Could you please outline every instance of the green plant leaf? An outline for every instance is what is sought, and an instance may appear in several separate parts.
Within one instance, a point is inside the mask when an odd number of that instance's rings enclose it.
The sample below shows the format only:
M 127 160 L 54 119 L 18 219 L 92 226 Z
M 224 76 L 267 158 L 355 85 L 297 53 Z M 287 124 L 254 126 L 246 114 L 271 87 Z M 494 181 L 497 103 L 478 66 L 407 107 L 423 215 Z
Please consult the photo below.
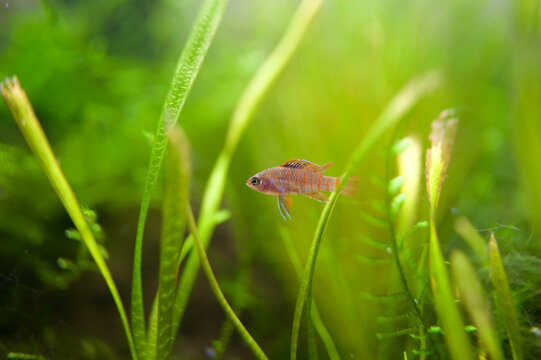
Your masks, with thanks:
M 486 241 L 479 234 L 467 218 L 463 217 L 459 217 L 455 223 L 455 230 L 466 242 L 469 246 L 474 252 L 477 257 L 483 265 L 488 265 L 488 253 Z
M 313 304 L 311 317 L 315 328 L 322 340 L 328 355 L 331 360 L 339 360 L 340 358 L 334 342 L 330 334 L 322 320 L 314 300 L 313 299 Z M 299 257 L 295 250 L 291 237 L 285 227 L 281 227 L 280 230 L 285 248 L 299 280 L 300 281 L 302 274 L 302 265 Z
M 439 197 L 445 177 L 446 172 L 450 159 L 453 144 L 455 138 L 458 119 L 454 115 L 454 110 L 448 109 L 441 112 L 437 119 L 432 122 L 432 130 L 430 135 L 431 147 L 427 152 L 426 161 L 426 179 L 427 191 L 430 207 L 430 212 L 434 213 L 437 207 Z
M 247 345 L 253 352 L 257 359 L 268 360 L 268 358 L 257 343 L 250 334 L 236 315 L 223 294 L 215 277 L 211 267 L 203 245 L 200 240 L 196 223 L 190 206 L 187 203 L 187 210 L 188 224 L 190 231 L 193 235 L 194 243 L 202 265 L 203 271 L 207 277 L 209 284 L 219 303 L 229 319 L 235 327 Z
M 134 254 L 131 306 L 131 318 L 136 347 L 140 355 L 146 350 L 146 335 L 141 274 L 142 248 L 144 228 L 151 198 L 162 162 L 167 142 L 167 135 L 172 127 L 176 123 L 185 102 L 220 23 L 228 0 L 206 0 L 201 7 L 185 46 L 179 59 L 178 64 L 162 109 L 156 132 L 154 136 L 152 149 L 138 222 Z
M 399 175 L 398 176 L 394 178 L 389 181 L 388 190 L 388 192 L 390 195 L 394 195 L 398 193 L 404 182 L 404 180 L 403 176 Z
M 496 293 L 500 311 L 505 325 L 511 347 L 513 359 L 516 360 L 520 360 L 524 359 L 521 343 L 520 331 L 517 313 L 510 288 L 497 243 L 493 233 L 491 233 L 489 243 L 489 257 L 490 257 L 492 281 Z
M 359 144 L 348 163 L 345 172 L 342 176 L 338 188 L 331 195 L 321 214 L 310 249 L 297 297 L 292 328 L 290 355 L 292 360 L 296 358 L 300 325 L 305 304 L 307 304 L 307 313 L 309 313 L 311 287 L 319 246 L 324 232 L 337 199 L 342 188 L 355 169 L 356 169 L 366 153 L 377 141 L 387 129 L 398 122 L 418 101 L 422 97 L 439 85 L 441 79 L 437 73 L 429 73 L 423 77 L 413 80 L 400 91 L 392 100 L 379 117 Z
M 452 358 L 456 360 L 473 358 L 472 349 L 464 329 L 464 324 L 453 294 L 449 277 L 438 239 L 435 226 L 433 219 L 430 223 L 429 264 L 429 271 L 435 308 L 445 333 L 445 339 Z
M 274 82 L 294 53 L 312 20 L 322 4 L 322 0 L 303 0 L 298 7 L 283 36 L 277 46 L 254 75 L 237 104 L 228 131 L 224 147 L 220 153 L 209 178 L 204 194 L 198 221 L 199 236 L 204 247 L 207 247 L 210 241 L 216 224 L 215 219 L 224 191 L 227 173 L 235 150 L 241 137 L 249 123 L 257 107 Z M 192 251 L 188 259 L 178 287 L 175 305 L 174 320 L 174 332 L 178 329 L 200 265 L 198 255 Z
M 491 317 L 489 300 L 483 295 L 483 289 L 473 266 L 464 254 L 459 251 L 454 251 L 451 256 L 451 266 L 454 282 L 458 287 L 462 303 L 468 312 L 476 327 L 480 338 L 488 351 L 492 360 L 502 360 L 504 359 L 495 328 Z
M 179 259 L 185 233 L 186 217 L 186 210 L 189 199 L 189 185 L 191 174 L 190 153 L 188 141 L 182 130 L 176 127 L 170 133 L 168 150 L 166 154 L 165 171 L 165 185 L 162 220 L 162 236 L 161 240 L 157 302 L 156 345 L 149 344 L 149 353 L 154 354 L 156 359 L 165 359 L 169 358 L 174 338 L 172 331 L 172 322 L 173 308 L 176 290 Z
M 137 359 L 136 349 L 124 307 L 117 289 L 108 267 L 100 251 L 100 247 L 95 238 L 83 214 L 79 204 L 57 161 L 44 132 L 35 114 L 31 104 L 25 92 L 20 86 L 17 77 L 7 79 L 0 84 L 0 91 L 2 96 L 25 139 L 44 171 L 46 175 L 73 222 L 93 258 L 111 293 L 121 319 L 133 359 Z

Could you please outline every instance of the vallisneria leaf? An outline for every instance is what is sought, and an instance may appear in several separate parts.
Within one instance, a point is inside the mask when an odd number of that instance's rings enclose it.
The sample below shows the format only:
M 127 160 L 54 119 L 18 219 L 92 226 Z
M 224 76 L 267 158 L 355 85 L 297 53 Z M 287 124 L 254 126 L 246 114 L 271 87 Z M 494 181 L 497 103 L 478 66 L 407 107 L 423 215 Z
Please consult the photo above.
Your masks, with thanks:
M 211 239 L 216 223 L 216 217 L 225 188 L 226 176 L 236 148 L 257 107 L 276 79 L 291 58 L 308 28 L 321 6 L 323 0 L 303 0 L 298 7 L 283 36 L 277 46 L 264 62 L 250 81 L 243 93 L 234 111 L 225 141 L 225 144 L 217 159 L 206 186 L 198 219 L 198 226 L 200 239 L 203 246 L 207 247 Z M 179 284 L 175 303 L 174 322 L 174 331 L 178 329 L 200 265 L 198 254 L 192 251 L 189 256 Z
M 520 360 L 524 359 L 521 343 L 520 329 L 516 310 L 508 280 L 496 240 L 493 233 L 491 233 L 489 243 L 489 254 L 491 266 L 491 278 L 496 293 L 500 311 L 505 325 L 511 347 L 513 359 Z
M 435 308 L 442 325 L 445 335 L 444 337 L 451 356 L 454 360 L 471 359 L 473 358 L 472 348 L 465 331 L 465 327 L 452 290 L 448 272 L 445 263 L 441 250 L 434 223 L 432 220 L 430 224 L 429 271 Z
M 467 218 L 463 217 L 459 217 L 455 223 L 455 231 L 463 238 L 473 251 L 482 264 L 488 264 L 488 247 L 486 242 L 472 225 Z
M 503 360 L 504 358 L 490 311 L 490 304 L 483 292 L 483 288 L 478 278 L 473 266 L 465 255 L 459 251 L 455 251 L 451 256 L 451 268 L 453 275 L 454 282 L 458 287 L 462 303 L 468 312 L 475 325 L 482 343 L 486 348 L 492 360 Z
M 246 344 L 252 351 L 255 357 L 260 360 L 268 360 L 268 358 L 259 345 L 244 326 L 231 307 L 225 297 L 215 277 L 211 267 L 203 245 L 200 240 L 196 224 L 190 205 L 186 204 L 188 226 L 190 231 L 192 234 L 195 246 L 202 265 L 203 270 L 209 282 L 211 289 L 215 295 L 217 300 L 228 318 L 239 333 Z
M 152 148 L 137 228 L 134 256 L 131 307 L 131 319 L 136 346 L 139 354 L 143 354 L 146 350 L 146 335 L 141 274 L 142 250 L 144 228 L 151 198 L 163 159 L 170 129 L 175 125 L 185 102 L 220 23 L 228 0 L 205 0 L 201 6 L 200 10 L 178 62 L 177 67 L 164 103 L 156 131 L 152 143 Z
M 100 247 L 96 240 L 76 198 L 59 165 L 42 128 L 35 114 L 31 104 L 25 92 L 21 87 L 17 78 L 13 77 L 3 81 L 0 86 L 0 92 L 14 119 L 28 144 L 44 171 L 51 184 L 72 220 L 95 262 L 111 293 L 121 319 L 133 359 L 137 359 L 137 354 L 126 314 L 118 291 L 105 261 L 100 251 Z
M 186 211 L 189 199 L 189 192 L 191 172 L 190 153 L 188 140 L 180 128 L 176 127 L 170 132 L 168 149 L 166 153 L 165 170 L 165 186 L 162 219 L 162 236 L 161 240 L 157 306 L 156 343 L 154 348 L 148 351 L 156 354 L 155 359 L 165 359 L 169 358 L 174 338 L 172 327 L 173 308 L 176 290 L 179 258 L 185 234 L 186 222 Z

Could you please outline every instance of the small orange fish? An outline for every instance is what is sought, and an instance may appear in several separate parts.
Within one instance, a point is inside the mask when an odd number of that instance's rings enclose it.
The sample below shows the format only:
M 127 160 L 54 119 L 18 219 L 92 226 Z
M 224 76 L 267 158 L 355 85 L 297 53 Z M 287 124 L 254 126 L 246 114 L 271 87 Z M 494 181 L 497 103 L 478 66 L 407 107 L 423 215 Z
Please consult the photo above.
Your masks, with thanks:
M 326 191 L 330 192 L 335 191 L 339 184 L 340 178 L 336 177 L 324 176 L 324 172 L 333 164 L 318 165 L 306 160 L 297 159 L 293 159 L 277 167 L 270 168 L 262 171 L 249 178 L 246 183 L 247 186 L 261 193 L 277 196 L 278 207 L 281 215 L 286 221 L 282 208 L 291 221 L 288 211 L 291 205 L 291 199 L 286 195 L 293 194 L 303 194 L 313 199 L 324 202 L 328 201 L 327 196 L 319 191 Z M 359 181 L 358 177 L 350 177 L 342 189 L 342 194 L 350 196 L 354 196 L 357 192 Z

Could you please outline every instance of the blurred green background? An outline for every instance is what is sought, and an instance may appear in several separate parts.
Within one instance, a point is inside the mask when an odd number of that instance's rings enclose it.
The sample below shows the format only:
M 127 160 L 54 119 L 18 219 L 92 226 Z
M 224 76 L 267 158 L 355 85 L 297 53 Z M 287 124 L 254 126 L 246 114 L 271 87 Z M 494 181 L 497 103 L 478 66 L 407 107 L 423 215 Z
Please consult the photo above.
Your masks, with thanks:
M 315 275 L 314 293 L 324 320 L 344 358 L 375 358 L 382 352 L 376 334 L 386 330 L 376 321 L 386 307 L 365 298 L 363 294 L 385 294 L 391 285 L 385 263 L 369 262 L 365 258 L 385 258 L 386 253 L 362 242 L 363 234 L 385 239 L 388 230 L 373 226 L 362 214 L 379 215 L 373 205 L 385 195 L 374 179 L 385 176 L 385 151 L 391 142 L 408 135 L 420 140 L 421 150 L 416 160 L 423 169 L 431 122 L 443 109 L 454 108 L 459 119 L 458 132 L 439 207 L 439 231 L 444 250 L 466 247 L 453 228 L 458 215 L 467 217 L 486 239 L 495 230 L 521 312 L 520 319 L 525 331 L 541 324 L 541 263 L 537 257 L 541 244 L 537 230 L 541 222 L 541 12 L 538 1 L 345 1 L 327 0 L 295 55 L 257 111 L 233 159 L 222 207 L 232 210 L 231 219 L 217 228 L 208 254 L 226 295 L 242 312 L 241 318 L 273 360 L 287 357 L 298 280 L 284 246 L 283 237 L 290 239 L 304 262 L 323 204 L 304 197 L 293 197 L 292 222 L 284 223 L 278 212 L 274 198 L 256 193 L 244 185 L 247 177 L 293 158 L 304 158 L 319 164 L 335 162 L 327 175 L 339 176 L 355 147 L 392 97 L 414 77 L 435 69 L 443 75 L 443 84 L 410 112 L 405 120 L 366 156 L 356 174 L 362 179 L 358 197 L 340 198 L 322 244 Z M 96 212 L 102 244 L 109 254 L 109 264 L 124 300 L 128 304 L 136 224 L 151 147 L 151 141 L 174 68 L 201 1 L 188 0 L 0 1 L 0 78 L 17 75 L 31 101 L 70 184 L 83 205 Z M 108 290 L 80 241 L 70 234 L 71 222 L 3 104 L 0 110 L 0 351 L 39 353 L 51 358 L 125 358 L 129 355 L 121 325 Z M 193 166 L 191 201 L 196 213 L 212 166 L 221 149 L 233 109 L 249 79 L 277 43 L 296 8 L 298 1 L 232 0 L 179 120 L 191 143 Z M 200 275 L 173 353 L 176 358 L 201 359 L 218 336 L 225 317 Z M 147 306 L 156 287 L 160 219 L 158 190 L 145 235 L 143 276 Z M 414 219 L 427 219 L 426 193 L 421 173 Z M 225 358 L 248 358 L 252 356 L 235 335 Z M 426 242 L 427 234 L 421 230 L 413 241 Z M 539 347 L 528 352 L 532 359 L 540 356 Z M 391 359 L 403 356 L 391 350 Z

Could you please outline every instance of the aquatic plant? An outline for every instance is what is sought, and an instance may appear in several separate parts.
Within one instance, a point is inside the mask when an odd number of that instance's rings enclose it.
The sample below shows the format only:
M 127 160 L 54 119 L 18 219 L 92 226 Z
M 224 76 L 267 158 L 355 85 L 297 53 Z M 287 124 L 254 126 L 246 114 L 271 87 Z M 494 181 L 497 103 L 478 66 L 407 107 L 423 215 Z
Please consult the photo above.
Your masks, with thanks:
M 0 70 L 18 74 L 2 82 L 1 93 L 31 152 L 27 152 L 8 122 L 0 122 L 0 225 L 2 265 L 0 291 L 13 285 L 2 299 L 10 318 L 24 325 L 1 324 L 0 352 L 13 359 L 61 358 L 76 355 L 86 358 L 160 359 L 191 356 L 276 358 L 483 359 L 530 359 L 541 357 L 541 339 L 538 320 L 541 265 L 535 228 L 539 218 L 538 120 L 538 14 L 525 3 L 515 4 L 515 13 L 486 4 L 414 4 L 397 11 L 394 2 L 335 3 L 318 0 L 227 7 L 227 0 L 204 0 L 180 56 L 159 63 L 156 58 L 179 50 L 163 38 L 180 23 L 191 23 L 191 4 L 158 3 L 153 11 L 121 1 L 108 3 L 100 17 L 83 3 L 61 5 L 41 1 L 42 17 L 14 22 L 13 44 L 2 47 Z M 66 297 L 88 271 L 100 272 L 112 297 L 123 329 L 100 337 L 80 336 L 36 321 L 36 329 L 23 329 L 40 307 L 27 306 L 25 290 L 46 297 L 19 280 L 19 261 L 48 289 L 61 289 Z M 333 162 L 343 185 L 350 176 L 360 177 L 361 187 L 357 198 L 340 197 L 340 186 L 326 204 L 295 201 L 293 221 L 284 224 L 268 198 L 254 196 L 243 184 L 248 175 L 296 156 L 320 163 Z M 139 211 L 132 264 L 120 263 L 118 254 L 133 244 L 126 212 Z M 125 38 L 135 33 L 119 15 L 129 10 L 137 24 L 155 40 Z M 131 40 L 153 54 L 142 62 L 127 54 Z M 121 269 L 131 266 L 130 314 L 126 313 L 122 299 L 129 291 Z M 46 186 L 44 172 L 58 197 L 34 194 Z M 45 48 L 39 68 L 31 62 L 36 48 Z M 250 34 L 238 25 L 239 17 L 255 24 Z M 157 267 L 158 275 L 148 282 L 148 261 Z M 203 290 L 195 286 L 200 267 L 205 277 Z M 78 311 L 89 305 L 80 299 L 69 305 Z M 58 129 L 68 125 L 66 139 L 58 139 Z M 212 314 L 214 301 L 219 312 L 209 320 L 200 315 Z M 74 78 L 58 90 L 56 80 Z M 107 19 L 80 25 L 78 19 Z M 167 11 L 176 6 L 179 13 L 174 16 Z M 139 162 L 150 152 L 148 165 Z M 104 306 L 103 315 L 114 330 Z

